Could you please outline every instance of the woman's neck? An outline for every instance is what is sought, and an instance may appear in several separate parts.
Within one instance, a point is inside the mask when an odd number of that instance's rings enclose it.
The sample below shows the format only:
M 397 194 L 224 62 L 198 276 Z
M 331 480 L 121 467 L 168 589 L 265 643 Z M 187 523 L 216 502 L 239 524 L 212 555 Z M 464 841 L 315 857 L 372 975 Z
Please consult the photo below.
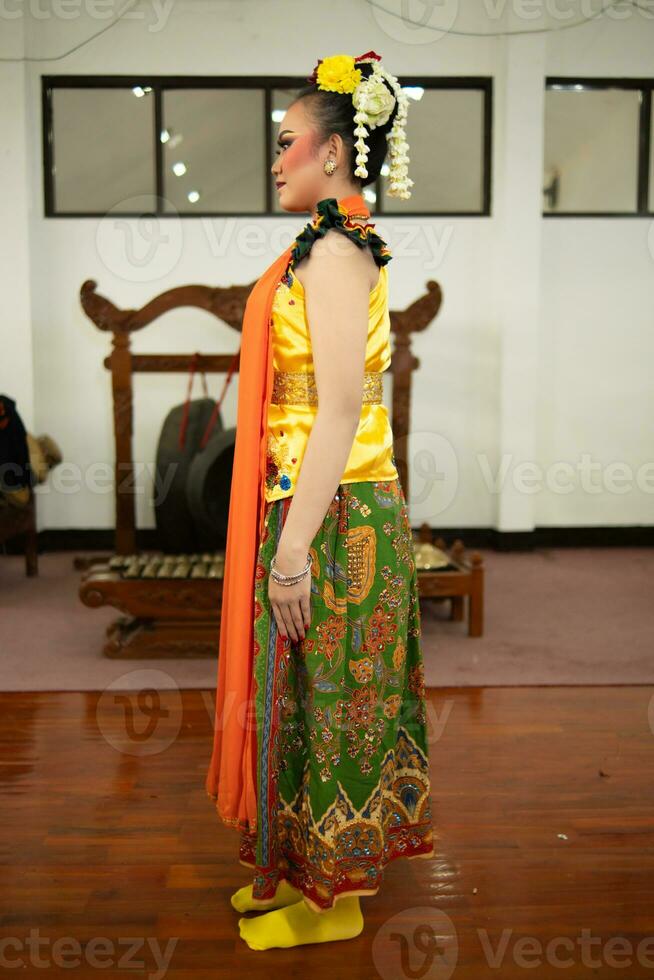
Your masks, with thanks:
M 312 217 L 312 221 L 316 221 L 318 216 L 317 205 L 324 200 L 328 200 L 334 198 L 340 206 L 344 206 L 348 210 L 353 212 L 353 216 L 358 215 L 365 218 L 369 213 L 369 209 L 362 194 L 358 192 L 350 192 L 320 199 L 313 208 Z

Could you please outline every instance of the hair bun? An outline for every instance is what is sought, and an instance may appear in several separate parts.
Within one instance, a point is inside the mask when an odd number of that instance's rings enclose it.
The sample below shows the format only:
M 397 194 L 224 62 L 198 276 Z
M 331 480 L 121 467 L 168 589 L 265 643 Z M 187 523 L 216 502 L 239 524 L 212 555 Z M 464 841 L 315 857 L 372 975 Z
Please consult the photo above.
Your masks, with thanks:
M 390 153 L 389 196 L 407 199 L 411 196 L 410 188 L 414 183 L 408 175 L 409 149 L 405 129 L 408 107 L 408 98 L 397 78 L 385 70 L 381 62 L 381 56 L 372 50 L 356 58 L 346 54 L 338 54 L 319 60 L 307 81 L 321 91 L 351 94 L 354 111 L 356 161 L 355 176 L 365 178 L 369 176 L 366 164 L 369 156 L 369 148 L 366 139 L 370 131 L 384 126 L 394 114 L 392 125 L 386 136 L 387 145 Z

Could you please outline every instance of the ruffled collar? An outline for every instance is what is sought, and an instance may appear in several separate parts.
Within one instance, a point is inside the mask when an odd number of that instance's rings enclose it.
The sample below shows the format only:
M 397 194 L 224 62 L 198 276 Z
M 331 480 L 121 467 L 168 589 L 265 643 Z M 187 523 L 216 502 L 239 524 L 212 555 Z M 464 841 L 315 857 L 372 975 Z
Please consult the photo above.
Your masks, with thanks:
M 318 202 L 311 219 L 297 236 L 292 247 L 289 268 L 309 253 L 314 242 L 325 234 L 329 228 L 337 228 L 343 232 L 362 248 L 369 244 L 376 263 L 381 266 L 387 263 L 392 257 L 390 250 L 385 242 L 375 230 L 373 223 L 367 220 L 371 215 L 362 195 L 355 194 L 338 199 L 333 197 L 323 199 Z M 366 224 L 362 225 L 352 219 L 357 216 L 366 218 Z

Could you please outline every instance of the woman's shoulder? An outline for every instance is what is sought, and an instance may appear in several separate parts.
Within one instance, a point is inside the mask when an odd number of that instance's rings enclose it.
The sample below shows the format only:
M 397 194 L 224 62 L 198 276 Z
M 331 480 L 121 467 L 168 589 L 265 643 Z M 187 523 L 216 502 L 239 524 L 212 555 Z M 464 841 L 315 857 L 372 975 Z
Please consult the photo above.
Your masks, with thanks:
M 315 242 L 322 238 L 332 229 L 344 235 L 362 249 L 369 247 L 377 266 L 383 266 L 393 257 L 384 239 L 377 233 L 372 222 L 361 222 L 351 217 L 345 209 L 340 208 L 336 198 L 328 198 L 319 202 L 316 208 L 316 217 L 307 223 L 305 227 L 296 238 L 292 248 L 289 266 L 293 267 L 310 252 Z

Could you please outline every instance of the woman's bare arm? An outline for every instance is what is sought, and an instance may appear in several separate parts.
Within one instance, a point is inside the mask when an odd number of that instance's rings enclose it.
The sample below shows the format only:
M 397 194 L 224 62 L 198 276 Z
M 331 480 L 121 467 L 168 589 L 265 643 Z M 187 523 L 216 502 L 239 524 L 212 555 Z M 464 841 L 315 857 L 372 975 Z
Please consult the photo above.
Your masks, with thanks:
M 292 500 L 277 549 L 276 566 L 284 574 L 296 573 L 304 566 L 308 550 L 335 494 L 346 466 L 358 425 L 362 404 L 372 268 L 376 269 L 372 254 L 331 228 L 323 238 L 314 243 L 309 256 L 302 265 L 306 313 L 310 331 L 318 401 L 316 416 L 309 436 Z M 300 605 L 292 617 L 297 630 L 295 636 L 288 614 L 284 619 L 293 639 L 303 636 Z M 309 593 L 299 585 L 291 587 L 278 586 L 290 601 L 296 588 L 306 597 Z

